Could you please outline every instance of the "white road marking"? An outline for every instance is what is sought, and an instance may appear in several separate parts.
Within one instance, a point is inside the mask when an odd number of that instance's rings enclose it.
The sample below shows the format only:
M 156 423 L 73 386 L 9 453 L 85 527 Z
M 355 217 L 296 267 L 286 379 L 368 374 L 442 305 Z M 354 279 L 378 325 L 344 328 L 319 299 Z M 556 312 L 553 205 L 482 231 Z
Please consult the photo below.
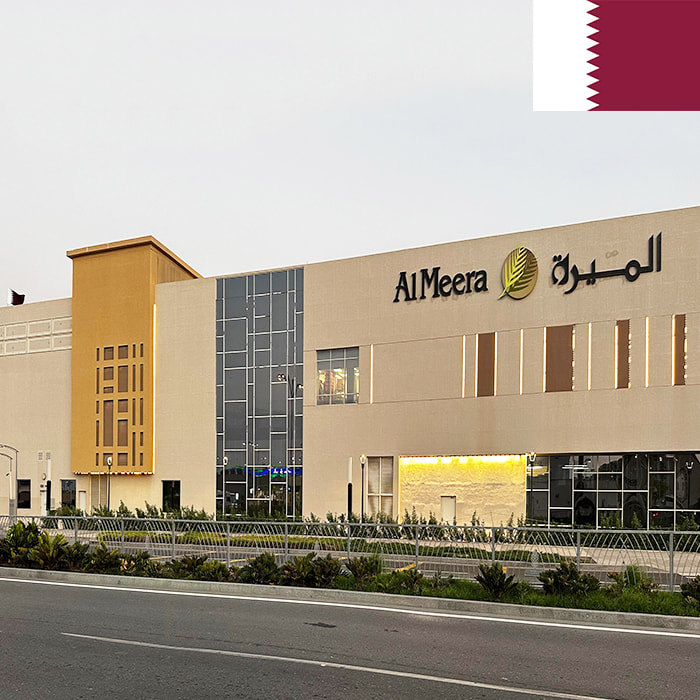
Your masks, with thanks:
M 412 609 L 405 609 L 374 605 L 325 601 L 316 601 L 229 594 L 161 590 L 104 585 L 8 578 L 0 577 L 0 581 L 67 587 L 163 595 L 276 603 L 367 610 L 425 617 L 435 617 L 556 628 L 653 636 L 700 639 L 700 632 L 687 632 L 616 627 L 512 618 L 480 615 L 467 613 L 457 613 Z
M 372 667 L 359 666 L 334 662 L 294 658 L 264 654 L 257 654 L 218 649 L 177 646 L 122 639 L 70 633 L 63 632 L 62 636 L 84 639 L 99 642 L 150 648 L 172 651 L 192 652 L 278 662 L 284 662 L 382 675 L 406 678 L 479 688 L 528 695 L 543 696 L 565 700 L 610 700 L 605 698 L 552 691 L 539 690 L 492 684 L 447 677 L 437 676 Z

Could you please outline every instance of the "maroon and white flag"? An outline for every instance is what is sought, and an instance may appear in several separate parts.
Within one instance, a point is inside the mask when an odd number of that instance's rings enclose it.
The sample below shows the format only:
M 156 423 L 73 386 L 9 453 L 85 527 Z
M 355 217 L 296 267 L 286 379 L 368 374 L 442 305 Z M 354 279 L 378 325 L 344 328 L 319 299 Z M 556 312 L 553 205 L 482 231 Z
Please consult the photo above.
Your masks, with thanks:
M 700 0 L 533 0 L 533 109 L 538 111 L 700 111 Z

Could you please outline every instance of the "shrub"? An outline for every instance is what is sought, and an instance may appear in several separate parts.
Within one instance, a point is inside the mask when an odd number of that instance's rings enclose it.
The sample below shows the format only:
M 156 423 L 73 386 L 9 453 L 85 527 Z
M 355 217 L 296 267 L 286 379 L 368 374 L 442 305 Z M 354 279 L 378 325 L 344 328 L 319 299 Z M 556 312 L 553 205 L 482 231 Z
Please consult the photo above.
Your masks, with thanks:
M 502 600 L 505 595 L 516 588 L 517 584 L 514 580 L 514 575 L 507 576 L 505 571 L 499 562 L 494 562 L 490 565 L 482 563 L 479 566 L 480 573 L 476 576 L 476 580 L 495 602 Z
M 222 582 L 231 580 L 231 573 L 228 567 L 223 562 L 215 560 L 210 560 L 202 563 L 195 571 L 192 578 L 203 581 L 217 581 Z
M 91 573 L 108 574 L 120 574 L 122 559 L 118 549 L 109 550 L 104 542 L 101 542 L 95 549 L 89 557 L 84 570 Z
M 277 582 L 279 575 L 279 570 L 274 555 L 265 552 L 247 563 L 238 573 L 237 580 L 241 582 L 259 584 L 272 584 Z
M 186 555 L 179 559 L 173 559 L 167 562 L 165 566 L 165 570 L 172 578 L 189 579 L 195 578 L 196 571 L 208 560 L 208 555 L 194 555 L 192 556 Z
M 38 544 L 40 537 L 40 532 L 38 526 L 33 522 L 26 525 L 20 521 L 11 526 L 8 530 L 3 544 L 1 557 L 12 566 L 25 567 L 30 566 L 29 552 Z
M 543 589 L 545 593 L 550 594 L 573 596 L 580 596 L 599 589 L 600 583 L 596 577 L 586 574 L 581 574 L 575 564 L 567 562 L 561 562 L 556 570 L 549 570 L 542 572 L 538 575 L 538 579 L 543 583 Z
M 623 572 L 612 572 L 607 575 L 615 582 L 609 587 L 609 591 L 613 594 L 620 594 L 627 590 L 634 590 L 645 593 L 652 593 L 656 587 L 652 579 L 646 575 L 640 567 L 633 565 L 628 565 Z
M 129 576 L 139 576 L 156 578 L 162 576 L 163 570 L 163 566 L 160 562 L 152 560 L 149 551 L 140 550 L 133 554 L 122 555 L 121 574 Z
M 67 557 L 67 552 L 68 546 L 65 537 L 61 534 L 57 534 L 53 537 L 44 532 L 40 535 L 39 540 L 35 546 L 28 553 L 28 559 L 40 569 L 50 570 L 54 570 L 66 568 L 68 564 Z
M 311 553 L 304 556 L 298 556 L 294 557 L 288 561 L 281 567 L 280 574 L 280 582 L 286 585 L 306 587 L 315 587 L 316 579 L 316 573 L 314 563 L 315 553 Z
M 89 559 L 89 544 L 83 544 L 79 542 L 76 542 L 66 547 L 66 565 L 69 570 L 78 571 L 83 570 Z
M 700 574 L 693 579 L 681 584 L 681 593 L 686 600 L 700 607 Z
M 378 588 L 383 592 L 395 594 L 404 594 L 417 595 L 421 593 L 421 585 L 424 577 L 422 573 L 414 568 L 409 569 L 392 571 L 388 579 L 378 581 Z
M 315 578 L 314 586 L 322 588 L 328 588 L 332 587 L 335 581 L 340 574 L 341 570 L 341 563 L 329 554 L 326 557 L 315 559 L 313 563 Z
M 361 556 L 347 560 L 346 565 L 351 574 L 353 575 L 356 587 L 362 590 L 382 572 L 382 561 L 380 555 L 374 554 L 369 556 Z

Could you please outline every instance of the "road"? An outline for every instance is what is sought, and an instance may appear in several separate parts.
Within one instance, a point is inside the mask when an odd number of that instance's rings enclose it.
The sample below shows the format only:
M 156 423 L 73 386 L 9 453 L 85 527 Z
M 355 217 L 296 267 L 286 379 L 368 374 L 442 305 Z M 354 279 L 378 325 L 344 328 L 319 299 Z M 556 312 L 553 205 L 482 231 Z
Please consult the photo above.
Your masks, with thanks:
M 478 698 L 487 700 L 543 697 L 696 700 L 700 694 L 700 633 L 645 634 L 633 629 L 585 629 L 573 623 L 560 627 L 506 620 L 485 620 L 469 614 L 382 610 L 360 605 L 336 606 L 221 596 L 184 594 L 0 580 L 0 698 L 168 698 L 242 698 L 246 699 L 355 698 Z

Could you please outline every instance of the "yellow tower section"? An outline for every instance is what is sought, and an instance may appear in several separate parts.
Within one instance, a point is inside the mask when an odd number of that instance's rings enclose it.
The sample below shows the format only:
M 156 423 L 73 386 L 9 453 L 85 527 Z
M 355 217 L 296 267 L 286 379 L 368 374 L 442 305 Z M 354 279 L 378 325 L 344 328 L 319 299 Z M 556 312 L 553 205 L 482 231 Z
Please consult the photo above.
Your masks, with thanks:
M 155 396 L 155 333 L 157 321 L 155 302 L 155 286 L 160 283 L 200 278 L 199 274 L 151 236 L 67 251 L 67 256 L 73 260 L 73 319 L 71 419 L 71 455 L 72 471 L 77 474 L 106 475 L 137 475 L 154 474 L 156 465 L 154 436 Z

